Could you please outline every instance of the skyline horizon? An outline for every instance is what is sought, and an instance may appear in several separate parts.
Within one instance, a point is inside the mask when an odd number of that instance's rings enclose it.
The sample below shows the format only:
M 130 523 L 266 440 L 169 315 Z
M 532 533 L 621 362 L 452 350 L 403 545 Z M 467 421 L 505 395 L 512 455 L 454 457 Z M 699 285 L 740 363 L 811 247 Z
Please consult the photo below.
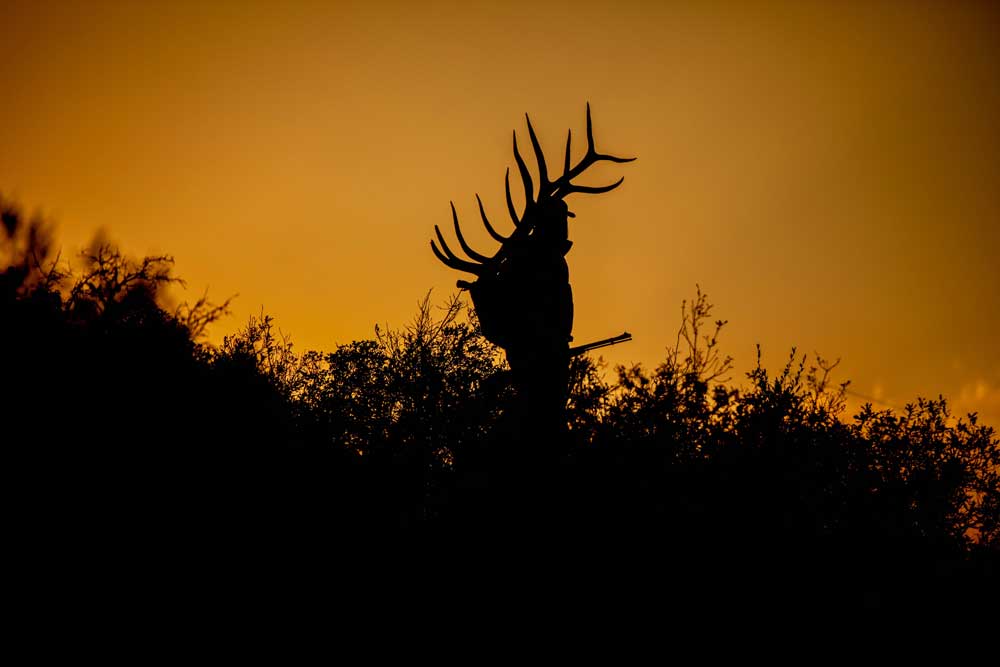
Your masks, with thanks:
M 449 226 L 452 200 L 472 246 L 489 253 L 496 245 L 477 225 L 476 191 L 495 225 L 506 233 L 502 172 L 514 166 L 510 130 L 527 146 L 526 111 L 549 155 L 558 156 L 569 127 L 579 155 L 584 104 L 591 101 L 600 150 L 638 156 L 615 193 L 572 201 L 570 268 L 580 343 L 630 331 L 635 341 L 602 351 L 610 366 L 637 361 L 655 368 L 680 324 L 680 303 L 700 284 L 727 325 L 720 346 L 736 359 L 736 378 L 752 368 L 759 342 L 767 369 L 780 369 L 792 347 L 842 361 L 836 376 L 852 382 L 851 391 L 897 409 L 919 397 L 945 396 L 956 412 L 977 411 L 986 423 L 1000 424 L 999 290 L 1000 90 L 996 75 L 1000 10 L 988 3 L 962 2 L 936 7 L 884 1 L 863 6 L 774 1 L 748 7 L 736 2 L 656 7 L 636 1 L 611 9 L 585 1 L 568 13 L 560 3 L 520 4 L 500 8 L 431 3 L 422 10 L 395 2 L 320 7 L 307 3 L 186 4 L 98 2 L 81 8 L 58 2 L 9 3 L 0 13 L 12 36 L 0 48 L 0 66 L 11 96 L 0 121 L 0 190 L 29 213 L 39 209 L 56 224 L 65 257 L 84 247 L 102 228 L 131 255 L 171 254 L 193 300 L 206 288 L 218 302 L 236 293 L 232 317 L 215 325 L 215 342 L 264 308 L 303 351 L 371 337 L 377 324 L 405 325 L 428 289 L 441 300 L 454 293 L 452 272 L 442 268 L 426 245 L 435 224 Z M 612 169 L 587 181 L 602 184 Z

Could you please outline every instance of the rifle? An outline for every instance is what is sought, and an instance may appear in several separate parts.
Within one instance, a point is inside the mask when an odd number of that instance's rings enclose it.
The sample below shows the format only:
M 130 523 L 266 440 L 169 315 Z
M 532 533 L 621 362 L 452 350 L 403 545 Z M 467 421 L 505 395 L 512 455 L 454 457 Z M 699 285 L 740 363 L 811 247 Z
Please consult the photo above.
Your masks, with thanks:
M 627 342 L 632 340 L 632 335 L 626 331 L 617 336 L 569 348 L 569 353 L 571 357 L 586 353 L 592 350 L 614 345 L 620 343 Z

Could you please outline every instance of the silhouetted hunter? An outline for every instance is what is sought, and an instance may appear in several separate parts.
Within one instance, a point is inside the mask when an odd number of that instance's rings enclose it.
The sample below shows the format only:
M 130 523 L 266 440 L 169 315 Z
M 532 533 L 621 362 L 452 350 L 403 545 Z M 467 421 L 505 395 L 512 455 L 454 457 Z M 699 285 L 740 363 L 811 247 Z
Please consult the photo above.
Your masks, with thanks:
M 432 251 L 448 267 L 476 275 L 475 282 L 459 280 L 456 286 L 469 290 L 484 336 L 490 341 L 505 350 L 524 417 L 537 424 L 558 422 L 566 401 L 570 354 L 630 339 L 628 334 L 571 350 L 573 315 L 573 303 L 566 255 L 572 245 L 568 238 L 568 217 L 575 217 L 563 199 L 571 193 L 603 193 L 617 188 L 625 178 L 606 186 L 578 186 L 571 181 L 599 160 L 620 163 L 635 160 L 598 153 L 595 148 L 589 102 L 587 108 L 587 152 L 580 162 L 571 167 L 571 130 L 567 138 L 563 175 L 550 182 L 544 156 L 530 121 L 526 114 L 529 135 L 537 163 L 539 185 L 536 194 L 531 174 L 518 149 L 515 131 L 513 141 L 514 156 L 523 182 L 526 203 L 522 215 L 518 216 L 511 196 L 508 167 L 505 177 L 507 207 L 515 228 L 509 237 L 498 233 L 488 220 L 480 198 L 476 195 L 482 220 L 489 234 L 502 245 L 492 257 L 480 254 L 468 245 L 461 232 L 455 207 L 451 204 L 455 233 L 460 246 L 473 261 L 462 259 L 453 254 L 436 224 L 435 230 L 441 249 L 431 240 Z

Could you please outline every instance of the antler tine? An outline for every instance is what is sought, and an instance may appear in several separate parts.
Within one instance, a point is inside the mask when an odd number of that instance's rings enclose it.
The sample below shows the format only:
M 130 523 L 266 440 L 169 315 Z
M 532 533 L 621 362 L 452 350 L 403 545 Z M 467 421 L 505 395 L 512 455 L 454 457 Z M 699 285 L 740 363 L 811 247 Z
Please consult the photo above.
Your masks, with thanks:
M 521 221 L 517 216 L 510 189 L 509 178 L 509 167 L 505 174 L 505 185 L 506 201 L 510 217 L 516 226 L 521 226 Z
M 572 185 L 571 181 L 589 167 L 599 161 L 608 161 L 616 163 L 624 163 L 633 161 L 637 158 L 624 158 L 611 155 L 603 154 L 597 152 L 593 135 L 593 127 L 590 106 L 588 101 L 586 114 L 587 126 L 587 139 L 588 145 L 586 154 L 576 166 L 569 168 L 570 160 L 570 139 L 567 140 L 567 149 L 564 173 L 553 185 L 560 198 L 572 192 L 597 193 L 606 192 L 618 186 L 621 181 L 613 185 L 596 187 Z
M 527 123 L 529 135 L 535 155 L 537 165 L 539 174 L 539 200 L 544 195 L 551 191 L 552 184 L 548 179 L 547 167 L 544 156 L 535 132 L 530 121 L 530 118 L 527 113 L 525 115 Z
M 525 192 L 525 203 L 526 207 L 534 203 L 534 188 L 531 176 L 526 164 L 519 152 L 516 137 L 516 130 L 513 133 L 513 149 L 516 161 L 522 180 Z
M 477 252 L 470 247 L 465 240 L 460 228 L 457 214 L 453 202 L 450 202 L 455 232 L 460 245 L 466 254 L 471 258 L 479 262 L 487 262 L 491 259 Z
M 447 257 L 438 249 L 433 240 L 431 240 L 430 244 L 435 255 L 439 260 L 447 266 L 454 269 L 467 272 L 479 276 L 483 271 L 483 267 L 474 263 L 459 259 L 453 256 Z
M 587 154 L 596 153 L 595 144 L 593 136 L 591 109 L 590 109 L 589 100 L 586 104 L 586 123 L 588 147 Z
M 489 234 L 496 240 L 501 243 L 507 242 L 508 238 L 498 233 L 491 225 L 485 213 L 484 206 L 477 192 L 476 197 L 482 220 Z
M 570 172 L 571 148 L 571 138 L 572 134 L 570 129 L 568 132 L 566 146 L 565 158 L 564 165 L 564 176 Z
M 619 180 L 612 184 L 604 186 L 583 186 L 570 183 L 563 188 L 560 196 L 564 196 L 573 193 L 579 193 L 598 194 L 608 192 L 618 187 L 625 180 L 622 176 Z
M 451 266 L 479 275 L 483 269 L 482 265 L 473 262 L 469 262 L 458 257 L 449 247 L 444 239 L 443 235 L 437 225 L 434 226 L 437 238 L 444 253 L 450 261 L 445 263 Z M 456 263 L 460 266 L 455 266 Z

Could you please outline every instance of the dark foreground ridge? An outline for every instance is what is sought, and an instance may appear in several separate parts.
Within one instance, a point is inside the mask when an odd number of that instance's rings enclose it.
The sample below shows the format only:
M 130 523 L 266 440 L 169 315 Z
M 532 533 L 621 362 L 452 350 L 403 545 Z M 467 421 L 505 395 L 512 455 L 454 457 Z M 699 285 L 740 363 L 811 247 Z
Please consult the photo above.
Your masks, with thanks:
M 168 312 L 159 297 L 173 278 L 169 256 L 130 260 L 107 243 L 95 243 L 72 276 L 55 260 L 41 223 L 30 223 L 4 203 L 0 247 L 0 342 L 4 355 L 2 421 L 13 505 L 13 552 L 46 572 L 45 585 L 160 588 L 240 587 L 268 576 L 303 577 L 320 569 L 346 589 L 413 583 L 484 598 L 510 589 L 575 591 L 576 598 L 648 596 L 676 601 L 861 610 L 980 605 L 994 574 L 1000 542 L 999 446 L 994 431 L 971 418 L 953 421 L 943 400 L 919 400 L 901 413 L 868 408 L 843 421 L 843 392 L 828 381 L 828 364 L 795 358 L 776 376 L 757 366 L 738 389 L 723 381 L 729 365 L 716 348 L 721 322 L 707 328 L 711 308 L 702 294 L 684 308 L 679 340 L 657 369 L 620 368 L 611 382 L 586 355 L 572 358 L 565 428 L 536 438 L 510 423 L 508 407 L 516 400 L 507 369 L 457 299 L 437 313 L 425 299 L 411 325 L 323 352 L 297 354 L 267 316 L 253 319 L 216 349 L 201 342 L 205 327 L 225 310 L 203 301 Z

